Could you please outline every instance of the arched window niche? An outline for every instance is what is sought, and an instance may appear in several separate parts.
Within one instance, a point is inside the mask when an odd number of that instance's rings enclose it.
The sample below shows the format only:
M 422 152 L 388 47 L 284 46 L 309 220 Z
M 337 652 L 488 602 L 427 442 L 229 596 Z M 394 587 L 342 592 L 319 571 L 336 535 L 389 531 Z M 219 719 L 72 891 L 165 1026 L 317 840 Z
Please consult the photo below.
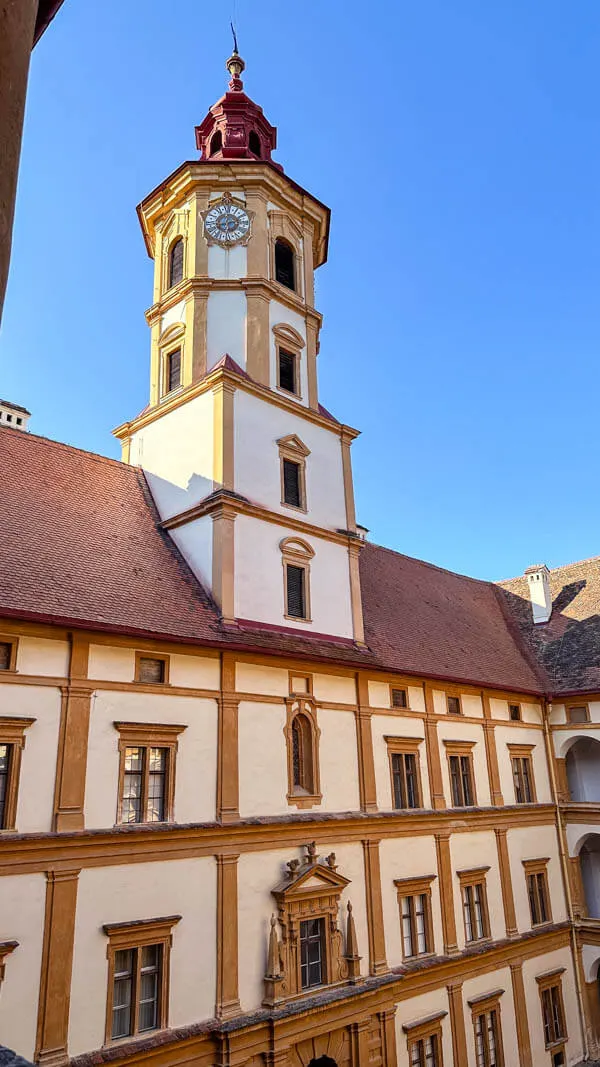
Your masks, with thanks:
M 290 242 L 283 238 L 279 237 L 275 240 L 274 261 L 274 270 L 275 280 L 280 284 L 293 291 L 296 291 L 296 258 L 294 249 Z
M 183 279 L 184 273 L 184 242 L 182 237 L 177 237 L 173 243 L 169 251 L 168 262 L 168 287 L 169 289 L 180 283 Z
M 223 144 L 222 132 L 218 129 L 213 135 L 210 141 L 209 154 L 210 158 L 215 155 L 222 150 Z
M 310 808 L 321 803 L 319 764 L 319 746 L 320 732 L 317 720 L 317 708 L 313 699 L 293 696 L 288 699 L 285 732 L 287 751 L 288 783 L 288 803 L 299 808 Z
M 261 158 L 262 153 L 261 150 L 261 144 L 260 139 L 257 133 L 254 130 L 250 132 L 249 137 L 248 145 L 250 152 L 258 158 Z

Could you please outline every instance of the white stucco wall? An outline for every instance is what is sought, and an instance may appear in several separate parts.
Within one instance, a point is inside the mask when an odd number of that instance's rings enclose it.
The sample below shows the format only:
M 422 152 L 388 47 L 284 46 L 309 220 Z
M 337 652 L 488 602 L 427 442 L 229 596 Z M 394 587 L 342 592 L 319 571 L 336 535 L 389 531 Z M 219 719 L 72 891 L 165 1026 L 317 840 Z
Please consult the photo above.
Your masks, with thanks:
M 450 848 L 453 879 L 454 903 L 458 946 L 462 949 L 465 945 L 465 933 L 463 909 L 458 872 L 489 866 L 486 876 L 486 889 L 492 940 L 501 940 L 506 936 L 496 841 L 494 832 L 479 832 L 452 834 L 450 841 Z
M 348 552 L 346 546 L 328 542 L 320 538 L 302 537 L 314 549 L 315 555 L 310 563 L 311 571 L 310 594 L 312 622 L 284 618 L 284 574 L 280 544 L 282 538 L 296 536 L 295 531 L 240 514 L 235 523 L 235 615 L 239 618 L 281 625 L 311 632 L 351 638 L 353 634 L 350 593 Z
M 368 684 L 369 698 L 370 705 L 374 707 L 391 708 L 391 690 L 392 686 L 387 682 L 382 682 L 374 680 L 369 680 Z M 418 712 L 425 712 L 425 704 L 423 688 L 415 686 L 407 686 L 400 680 L 395 687 L 407 689 L 409 709 Z
M 46 832 L 51 831 L 54 802 L 54 791 L 61 705 L 61 694 L 58 688 L 4 684 L 0 684 L 0 715 L 12 718 L 35 718 L 35 722 L 25 731 L 25 746 L 23 751 L 17 804 L 16 825 L 19 833 Z
M 174 929 L 171 953 L 169 1026 L 181 1026 L 214 1016 L 216 963 L 216 864 L 213 857 L 193 859 L 83 870 L 79 879 L 70 1013 L 69 1050 L 72 1056 L 101 1047 L 104 1043 L 104 1034 L 107 990 L 107 940 L 102 928 L 104 924 L 156 918 L 176 914 L 183 916 Z
M 531 756 L 536 796 L 538 803 L 548 803 L 552 800 L 547 763 L 544 736 L 542 730 L 515 728 L 507 727 L 497 726 L 495 733 L 501 789 L 505 804 L 512 804 L 516 803 L 512 766 L 511 755 L 508 745 L 533 745 Z
M 6 959 L 6 972 L 0 995 L 0 1042 L 32 1061 L 35 1051 L 38 1002 L 38 983 L 41 965 L 45 909 L 46 877 L 42 874 L 0 877 L 0 941 L 18 941 L 19 945 Z
M 251 663 L 236 661 L 236 688 L 237 692 L 286 697 L 289 695 L 289 675 L 288 670 Z
M 329 701 L 349 704 L 355 707 L 357 701 L 355 676 L 329 675 L 315 673 L 313 677 L 313 693 L 316 699 L 325 703 Z
M 319 746 L 320 781 L 323 798 L 320 810 L 341 812 L 359 810 L 360 806 L 356 727 L 354 713 L 322 708 L 318 710 L 318 724 L 321 732 Z
M 22 674 L 39 675 L 53 677 L 64 677 L 68 674 L 69 654 L 69 646 L 67 642 L 33 637 L 19 637 L 16 667 L 18 672 Z
M 193 572 L 209 594 L 212 592 L 213 540 L 213 519 L 208 514 L 168 532 Z
M 219 291 L 209 292 L 207 304 L 207 370 L 210 371 L 220 359 L 227 354 L 244 370 L 246 365 L 246 322 L 247 308 L 246 295 L 244 291 L 231 290 Z
M 424 738 L 424 725 L 422 719 L 411 719 L 406 716 L 388 716 L 377 714 L 371 716 L 371 725 L 378 807 L 383 810 L 392 810 L 393 804 L 388 749 L 385 736 L 418 738 L 422 739 L 418 749 L 422 792 L 422 807 L 427 808 L 431 807 L 426 750 Z
M 306 485 L 307 521 L 328 529 L 342 529 L 346 527 L 346 515 L 340 438 L 336 433 L 296 415 L 242 391 L 237 391 L 235 403 L 235 490 L 277 513 L 298 515 L 298 511 L 281 505 L 281 477 L 278 439 L 293 434 L 297 435 L 311 452 L 306 461 Z
M 549 857 L 547 872 L 553 922 L 560 922 L 567 918 L 556 831 L 553 825 L 544 826 L 515 828 L 508 831 L 507 840 L 517 923 L 520 932 L 531 930 L 531 919 L 523 861 Z
M 271 915 L 278 912 L 271 890 L 286 874 L 286 863 L 291 859 L 304 857 L 304 850 L 291 847 L 287 849 L 240 855 L 238 867 L 239 885 L 244 888 L 239 895 L 239 988 L 242 1010 L 249 1011 L 259 1007 L 264 995 L 264 983 Z M 361 974 L 368 974 L 368 940 L 364 883 L 364 864 L 362 846 L 358 844 L 319 844 L 318 853 L 321 858 L 335 851 L 339 873 L 350 880 L 350 884 L 342 894 L 339 921 L 344 937 L 346 928 L 346 904 L 349 899 L 352 903 L 359 950 L 362 959 Z
M 422 835 L 409 838 L 387 839 L 382 840 L 380 846 L 380 858 L 382 898 L 388 964 L 392 967 L 401 965 L 403 961 L 400 912 L 394 880 L 436 875 L 431 884 L 431 896 L 432 918 L 434 940 L 433 951 L 443 955 L 443 937 L 441 919 L 439 879 L 437 875 L 437 861 L 434 837 Z
M 208 247 L 208 276 L 217 279 L 237 279 L 247 276 L 247 247 L 240 245 L 225 249 L 211 243 Z
M 286 799 L 288 786 L 287 773 L 287 754 L 285 734 L 286 712 L 284 705 L 262 704 L 254 702 L 240 702 L 238 714 L 239 762 L 239 795 L 241 816 L 288 813 L 297 809 L 289 807 Z M 260 781 L 260 789 L 256 788 Z
M 174 812 L 178 823 L 212 821 L 215 817 L 217 729 L 217 702 L 201 698 L 112 691 L 98 691 L 93 695 L 90 722 L 85 805 L 85 821 L 88 828 L 111 827 L 116 821 L 119 762 L 118 742 L 119 735 L 114 726 L 114 721 L 186 725 L 186 729 L 179 735 L 176 759 L 175 794 Z
M 213 490 L 213 400 L 212 391 L 196 397 L 149 423 L 132 436 L 130 463 L 143 467 L 154 501 L 162 520 L 188 509 L 208 495 Z
M 90 644 L 88 676 L 94 680 L 133 682 L 135 677 L 135 649 L 117 646 Z M 176 654 L 170 654 L 169 686 L 218 689 L 220 680 L 218 658 Z M 164 690 L 168 694 L 168 687 Z

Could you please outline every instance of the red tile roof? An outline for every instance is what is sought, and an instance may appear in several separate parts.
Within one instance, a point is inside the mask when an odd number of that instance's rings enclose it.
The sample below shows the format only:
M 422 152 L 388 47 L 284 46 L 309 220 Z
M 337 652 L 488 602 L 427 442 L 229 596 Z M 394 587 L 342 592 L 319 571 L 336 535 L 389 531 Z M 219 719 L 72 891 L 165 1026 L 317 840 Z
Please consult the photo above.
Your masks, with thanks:
M 370 666 L 509 689 L 539 692 L 541 683 L 516 641 L 497 586 L 452 573 L 367 543 L 360 554 L 367 651 L 359 650 L 350 642 L 246 623 L 238 629 L 223 628 L 214 603 L 187 566 L 167 533 L 161 529 L 143 474 L 132 466 L 6 427 L 0 431 L 0 469 L 2 473 L 2 533 L 0 537 L 0 614 L 75 626 L 157 636 L 224 647 L 249 648 L 278 654 L 319 658 L 355 666 Z

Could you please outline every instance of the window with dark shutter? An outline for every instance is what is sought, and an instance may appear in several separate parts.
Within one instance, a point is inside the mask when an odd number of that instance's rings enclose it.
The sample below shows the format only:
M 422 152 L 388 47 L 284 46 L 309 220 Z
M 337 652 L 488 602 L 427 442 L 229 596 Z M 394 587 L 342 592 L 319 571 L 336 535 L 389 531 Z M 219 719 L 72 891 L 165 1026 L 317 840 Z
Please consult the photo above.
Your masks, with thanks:
M 156 684 L 165 682 L 165 670 L 166 664 L 164 659 L 159 658 L 139 656 L 138 661 L 138 674 L 137 681 L 147 684 Z
M 11 664 L 12 644 L 8 642 L 0 642 L 0 670 L 9 670 Z
M 168 354 L 167 359 L 167 392 L 171 392 L 180 387 L 181 381 L 181 349 L 176 349 Z
M 301 618 L 306 618 L 305 585 L 305 571 L 303 567 L 297 566 L 292 564 L 288 564 L 286 570 L 287 598 L 287 615 L 292 617 Z
M 296 358 L 293 354 L 279 348 L 279 387 L 291 393 L 297 393 L 296 376 Z
M 293 249 L 285 240 L 277 239 L 275 245 L 275 277 L 277 282 L 292 290 L 295 290 L 295 276 L 294 253 Z
M 178 238 L 172 246 L 169 257 L 169 289 L 183 280 L 183 258 L 184 246 L 182 238 Z
M 510 704 L 509 709 L 510 717 L 511 721 L 521 721 L 521 709 L 519 704 Z
M 283 477 L 284 499 L 284 503 L 297 507 L 302 507 L 301 480 L 301 474 L 300 465 L 294 461 L 283 458 Z
M 392 707 L 401 708 L 408 708 L 407 693 L 405 689 L 393 688 L 391 690 L 391 701 Z
M 461 711 L 460 698 L 455 696 L 447 696 L 447 709 L 449 714 L 453 714 L 460 715 Z

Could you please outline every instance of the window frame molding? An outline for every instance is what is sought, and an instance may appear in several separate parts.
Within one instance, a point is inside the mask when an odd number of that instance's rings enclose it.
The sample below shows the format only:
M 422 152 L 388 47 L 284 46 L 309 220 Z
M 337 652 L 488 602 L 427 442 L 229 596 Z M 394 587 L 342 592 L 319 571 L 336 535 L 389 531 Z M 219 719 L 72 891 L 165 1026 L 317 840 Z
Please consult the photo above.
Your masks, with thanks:
M 306 347 L 306 341 L 296 329 L 287 323 L 281 322 L 274 325 L 271 330 L 274 340 L 276 358 L 275 377 L 275 383 L 277 391 L 288 397 L 293 397 L 302 402 L 303 398 L 301 367 L 302 349 Z M 279 356 L 280 348 L 294 357 L 295 364 L 294 371 L 296 390 L 292 392 L 282 387 L 280 383 L 280 367 Z
M 136 967 L 132 1004 L 133 1030 L 131 1034 L 120 1038 L 112 1038 L 112 1022 L 114 987 L 114 960 L 117 951 L 135 949 L 139 953 L 141 948 L 154 945 L 161 945 L 162 949 L 159 1001 L 159 1025 L 150 1031 L 143 1031 L 142 1034 L 157 1032 L 168 1028 L 170 973 L 170 958 L 173 936 L 173 928 L 182 919 L 180 914 L 144 920 L 137 920 L 121 923 L 112 923 L 104 924 L 102 929 L 108 940 L 106 951 L 108 963 L 107 995 L 104 1045 L 116 1045 L 140 1036 L 138 1027 L 139 1017 L 139 963 Z
M 396 712 L 410 711 L 409 691 L 408 686 L 391 683 L 389 685 L 389 699 L 390 709 Z M 406 703 L 403 705 L 394 704 L 393 699 L 393 691 L 399 691 L 404 692 Z
M 421 769 L 421 751 L 420 746 L 424 744 L 425 739 L 421 737 L 410 737 L 391 735 L 383 735 L 387 747 L 391 792 L 392 810 L 397 811 L 415 811 L 423 808 L 424 804 Z M 393 762 L 392 758 L 394 754 L 407 755 L 415 755 L 417 787 L 419 803 L 416 808 L 396 808 L 395 803 L 394 779 Z
M 515 792 L 515 804 L 522 805 L 530 803 L 537 803 L 537 794 L 532 753 L 536 746 L 535 744 L 525 744 L 507 743 L 507 747 L 511 763 L 511 768 L 513 779 L 513 788 Z M 516 759 L 523 760 L 527 760 L 529 765 L 529 776 L 532 799 L 521 801 L 517 800 L 514 778 L 514 766 L 513 761 Z
M 297 435 L 291 434 L 278 439 L 276 443 L 279 451 L 280 473 L 281 506 L 296 512 L 308 513 L 306 482 L 306 472 L 307 458 L 312 452 Z M 284 463 L 286 459 L 298 465 L 299 469 L 299 475 L 300 505 L 291 504 L 285 500 Z
M 521 860 L 525 875 L 526 889 L 530 911 L 531 928 L 535 929 L 552 924 L 553 920 L 552 913 L 552 908 L 548 875 L 548 865 L 550 861 L 550 857 Z M 528 882 L 530 876 L 536 876 L 543 875 L 548 918 L 542 921 L 534 923 L 529 898 L 529 887 Z M 538 895 L 536 882 L 536 898 Z
M 571 726 L 580 726 L 592 722 L 590 711 L 589 702 L 583 701 L 578 701 L 576 702 L 569 702 L 565 703 L 565 707 L 566 723 Z M 570 717 L 570 711 L 574 708 L 585 708 L 586 714 L 586 719 L 581 722 L 573 721 Z
M 4 825 L 0 827 L 0 838 L 3 833 L 16 831 L 16 821 L 22 761 L 22 753 L 26 743 L 25 732 L 38 720 L 34 718 L 22 717 L 0 716 L 0 744 L 5 744 L 11 748 L 4 804 Z
M 295 671 L 290 669 L 288 672 L 288 682 L 290 698 L 298 698 L 305 699 L 313 697 L 313 674 L 301 671 Z M 306 681 L 306 690 L 296 690 L 293 685 L 293 681 L 300 678 Z
M 539 992 L 542 1024 L 542 1033 L 544 1040 L 545 1049 L 554 1053 L 562 1050 L 564 1052 L 568 1037 L 567 1019 L 565 1011 L 562 983 L 562 976 L 566 971 L 566 967 L 558 967 L 535 977 Z M 560 1038 L 550 1043 L 546 1043 L 544 1023 L 544 1009 L 543 992 L 553 987 L 557 989 L 563 1029 L 564 1033 Z
M 183 379 L 185 352 L 185 342 L 186 328 L 184 322 L 178 322 L 172 324 L 164 330 L 158 340 L 159 368 L 159 397 L 161 401 L 178 393 L 183 387 Z M 176 350 L 180 350 L 180 384 L 173 390 L 168 390 L 168 358 Z
M 432 907 L 432 883 L 437 877 L 437 873 L 424 876 L 401 879 L 394 879 L 394 885 L 396 889 L 400 920 L 400 931 L 402 954 L 403 961 L 429 958 L 435 956 L 435 946 Z M 428 946 L 425 952 L 406 956 L 404 949 L 404 938 L 403 923 L 402 900 L 407 897 L 422 896 L 426 897 L 425 918 L 425 932 L 426 942 Z
M 170 675 L 170 655 L 166 654 L 150 652 L 142 650 L 135 650 L 134 682 L 139 685 L 147 686 L 152 689 L 157 688 L 161 689 L 171 684 L 169 679 Z M 143 659 L 150 659 L 159 660 L 164 663 L 164 676 L 163 681 L 154 683 L 142 681 L 140 677 L 140 661 Z
M 286 723 L 284 727 L 284 733 L 286 741 L 287 769 L 288 788 L 286 797 L 288 805 L 303 809 L 309 809 L 320 804 L 323 799 L 320 782 L 320 773 L 319 752 L 321 732 L 318 723 L 318 706 L 311 694 L 290 696 L 286 701 Z M 309 722 L 311 733 L 311 752 L 313 792 L 295 792 L 294 785 L 293 746 L 293 737 L 292 724 L 297 715 L 303 715 Z
M 487 875 L 490 869 L 489 865 L 480 867 L 472 868 L 456 872 L 459 881 L 461 906 L 465 941 L 465 946 L 482 944 L 484 942 L 492 940 L 492 935 L 487 890 Z M 482 886 L 481 898 L 484 934 L 481 938 L 468 939 L 465 912 L 465 905 L 464 890 L 468 887 L 473 887 L 477 885 Z
M 293 622 L 312 623 L 310 579 L 311 563 L 315 555 L 315 550 L 302 538 L 289 536 L 282 539 L 279 544 L 282 557 L 283 577 L 283 602 L 284 608 L 283 615 L 285 619 Z M 305 616 L 289 615 L 288 610 L 287 565 L 300 567 L 305 571 L 304 588 L 304 604 Z
M 450 690 L 446 689 L 444 691 L 446 706 L 446 714 L 454 718 L 458 718 L 460 716 L 464 716 L 463 698 L 460 690 Z M 457 699 L 459 704 L 459 712 L 450 712 L 448 704 L 449 698 Z
M 0 989 L 5 976 L 6 959 L 15 949 L 19 947 L 19 941 L 15 940 L 0 941 Z
M 522 702 L 514 700 L 507 700 L 508 714 L 508 722 L 523 722 L 522 706 Z M 518 708 L 518 718 L 513 718 L 511 714 L 511 708 L 514 707 Z
M 304 257 L 301 250 L 303 236 L 301 230 L 293 219 L 284 211 L 277 209 L 268 211 L 268 217 L 270 229 L 269 254 L 269 262 L 270 280 L 284 292 L 293 292 L 297 298 L 304 302 L 305 297 L 304 286 Z M 275 249 L 278 238 L 289 245 L 293 251 L 294 261 L 294 287 L 289 287 L 278 281 L 276 277 L 275 262 Z
M 478 806 L 474 765 L 473 751 L 477 743 L 476 741 L 465 741 L 454 739 L 443 739 L 446 754 L 448 775 L 451 807 L 457 808 L 454 802 L 452 787 L 452 776 L 450 758 L 451 756 L 468 757 L 470 768 L 470 783 L 472 795 L 472 803 L 468 805 L 459 805 L 458 810 L 466 810 Z
M 8 667 L 0 671 L 0 678 L 11 673 L 17 673 L 17 661 L 19 638 L 17 635 L 0 633 L 0 643 L 5 644 L 10 646 L 9 659 Z
M 424 1019 L 402 1025 L 402 1029 L 407 1036 L 407 1046 L 408 1064 L 412 1063 L 412 1048 L 418 1042 L 434 1036 L 436 1037 L 437 1055 L 438 1062 L 435 1067 L 443 1067 L 443 1034 L 442 1021 L 449 1014 L 445 1009 L 429 1016 Z
M 504 995 L 505 989 L 498 989 L 489 993 L 480 995 L 467 1001 L 467 1003 L 471 1010 L 475 1051 L 477 1059 L 477 1021 L 479 1017 L 487 1015 L 493 1011 L 496 1013 L 497 1029 L 495 1036 L 497 1051 L 499 1055 L 495 1067 L 505 1067 L 501 1014 L 501 1007 L 500 998 Z
M 129 825 L 137 826 L 160 825 L 175 822 L 174 808 L 175 796 L 176 762 L 179 735 L 187 728 L 187 724 L 166 724 L 114 721 L 113 725 L 118 733 L 119 766 L 116 826 Z M 137 823 L 122 823 L 122 815 L 126 749 L 136 747 L 148 749 L 155 747 L 168 749 L 168 763 L 165 775 L 165 819 L 156 823 L 149 823 L 144 819 Z M 147 791 L 148 769 L 146 756 L 141 802 L 144 810 L 147 802 Z
M 181 232 L 177 232 L 170 235 L 166 241 L 165 264 L 165 272 L 164 285 L 161 287 L 163 295 L 170 293 L 185 281 L 187 277 L 187 256 L 188 252 L 186 235 Z M 182 241 L 182 278 L 178 281 L 171 284 L 171 258 L 173 249 L 178 241 Z

